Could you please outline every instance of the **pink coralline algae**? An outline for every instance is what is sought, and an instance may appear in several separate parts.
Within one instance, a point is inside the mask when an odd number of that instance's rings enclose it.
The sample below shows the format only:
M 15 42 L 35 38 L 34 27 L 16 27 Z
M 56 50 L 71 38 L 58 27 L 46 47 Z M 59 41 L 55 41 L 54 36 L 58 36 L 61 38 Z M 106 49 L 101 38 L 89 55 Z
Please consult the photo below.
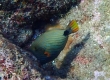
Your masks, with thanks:
M 75 61 L 81 64 L 85 64 L 83 65 L 90 63 L 91 62 L 91 58 L 90 60 L 85 57 L 78 55 L 75 59 Z
M 3 55 L 1 54 L 3 54 L 1 50 L 0 55 L 0 72 L 5 72 L 3 73 L 7 75 L 3 76 L 0 77 L 4 77 L 6 80 L 10 75 L 11 74 L 13 73 L 15 68 L 14 67 L 13 61 L 11 60 L 10 59 L 10 58 L 5 55 L 7 54 Z
M 31 59 L 30 61 L 30 56 L 31 58 L 33 56 L 28 54 L 27 53 L 27 52 L 22 50 L 20 54 L 19 51 L 19 49 L 15 47 L 16 46 L 10 43 L 6 41 L 8 40 L 4 39 L 1 35 L 0 37 L 0 43 L 1 41 L 0 48 L 0 79 L 3 80 L 32 80 L 30 79 L 32 76 L 32 79 L 36 79 L 37 77 L 35 76 L 38 76 L 39 78 L 40 74 L 35 70 L 35 66 L 37 69 L 38 67 L 37 61 L 34 61 L 35 60 L 32 58 Z M 33 68 L 34 72 L 31 72 L 31 71 Z M 38 73 L 38 75 L 36 74 L 34 73 Z M 33 62 L 31 61 L 32 60 L 33 60 Z M 33 76 L 34 74 L 34 78 Z M 27 56 L 29 57 L 26 57 Z M 30 72 L 32 73 L 29 73 Z

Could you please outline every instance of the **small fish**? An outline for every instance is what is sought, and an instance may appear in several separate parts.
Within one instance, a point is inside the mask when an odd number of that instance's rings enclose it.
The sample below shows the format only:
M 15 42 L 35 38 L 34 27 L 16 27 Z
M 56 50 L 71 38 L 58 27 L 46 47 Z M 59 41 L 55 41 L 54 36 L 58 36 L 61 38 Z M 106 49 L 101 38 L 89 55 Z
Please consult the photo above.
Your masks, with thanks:
M 34 41 L 33 42 L 30 48 L 30 49 L 35 56 L 39 61 L 41 65 L 51 61 L 55 59 L 64 48 L 68 39 L 68 35 L 72 33 L 77 32 L 79 29 L 77 22 L 74 20 L 72 20 L 68 25 L 66 29 L 67 30 L 59 29 L 55 29 L 49 30 L 45 32 L 39 37 Z

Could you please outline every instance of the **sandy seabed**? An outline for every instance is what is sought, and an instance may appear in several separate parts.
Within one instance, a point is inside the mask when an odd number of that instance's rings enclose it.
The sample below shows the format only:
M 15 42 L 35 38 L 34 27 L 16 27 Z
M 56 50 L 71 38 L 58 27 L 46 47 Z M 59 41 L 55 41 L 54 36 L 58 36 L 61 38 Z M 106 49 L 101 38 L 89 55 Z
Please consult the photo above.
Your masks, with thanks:
M 108 0 L 81 0 L 81 1 L 80 5 L 73 8 L 68 12 L 66 17 L 61 19 L 60 21 L 63 26 L 67 25 L 66 23 L 70 21 L 71 20 L 77 20 L 78 23 L 80 28 L 77 34 L 73 34 L 73 38 L 74 36 L 78 36 L 75 39 L 75 43 L 79 43 L 83 41 L 84 42 L 84 46 L 78 51 L 77 50 L 77 55 L 75 59 L 72 61 L 70 70 L 66 79 L 60 79 L 63 80 L 110 80 L 110 8 L 110 1 Z M 73 43 L 72 45 L 74 45 L 74 40 Z M 72 47 L 71 51 L 72 53 L 72 49 L 73 49 Z M 86 41 L 83 40 L 85 39 Z M 74 54 L 74 51 L 73 52 Z

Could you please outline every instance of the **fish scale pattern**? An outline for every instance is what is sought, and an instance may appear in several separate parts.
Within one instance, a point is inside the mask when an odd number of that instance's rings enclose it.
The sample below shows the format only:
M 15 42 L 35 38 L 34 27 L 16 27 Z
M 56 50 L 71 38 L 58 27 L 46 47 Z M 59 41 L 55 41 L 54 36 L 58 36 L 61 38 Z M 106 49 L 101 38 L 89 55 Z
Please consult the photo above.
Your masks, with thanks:
M 44 63 L 45 61 L 44 60 L 48 61 L 47 62 L 52 60 L 52 59 L 56 58 L 61 51 L 62 49 L 63 51 L 63 47 L 64 48 L 66 43 L 68 39 L 68 36 L 64 36 L 63 34 L 65 30 L 61 30 L 57 29 L 55 30 L 49 31 L 45 33 L 35 41 L 31 44 L 34 46 L 37 45 L 35 52 L 36 57 L 39 59 L 40 59 L 40 61 Z M 49 52 L 51 56 L 49 57 L 47 57 L 44 53 L 45 51 Z
M 40 47 L 50 51 L 52 50 L 53 52 L 53 48 L 55 51 L 55 49 L 59 49 L 63 48 L 66 43 L 68 37 L 64 36 L 63 37 L 64 30 L 51 30 L 53 31 L 49 31 L 43 34 L 42 37 L 40 37 L 32 44 L 36 45 L 40 46 Z M 53 34 L 52 35 L 52 33 L 53 33 Z M 46 36 L 46 37 L 45 38 L 45 36 Z M 53 42 L 54 42 L 54 43 L 53 44 Z M 62 45 L 62 46 L 61 47 L 61 45 Z M 50 48 L 52 49 L 49 49 Z

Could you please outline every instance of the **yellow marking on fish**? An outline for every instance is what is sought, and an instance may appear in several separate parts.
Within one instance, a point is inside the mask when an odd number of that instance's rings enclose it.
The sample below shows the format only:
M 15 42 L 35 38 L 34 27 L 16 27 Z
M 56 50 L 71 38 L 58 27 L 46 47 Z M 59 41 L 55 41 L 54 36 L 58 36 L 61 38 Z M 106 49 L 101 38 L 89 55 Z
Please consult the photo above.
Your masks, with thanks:
M 79 30 L 79 28 L 77 26 L 74 30 L 73 28 L 73 32 L 75 32 Z
M 70 27 L 73 25 L 74 21 L 72 20 L 69 24 Z
M 43 53 L 48 57 L 50 57 L 50 53 L 46 51 Z
M 79 28 L 77 22 L 74 20 L 73 20 L 69 23 L 68 27 L 71 27 L 73 33 L 74 32 L 75 32 L 79 30 Z

